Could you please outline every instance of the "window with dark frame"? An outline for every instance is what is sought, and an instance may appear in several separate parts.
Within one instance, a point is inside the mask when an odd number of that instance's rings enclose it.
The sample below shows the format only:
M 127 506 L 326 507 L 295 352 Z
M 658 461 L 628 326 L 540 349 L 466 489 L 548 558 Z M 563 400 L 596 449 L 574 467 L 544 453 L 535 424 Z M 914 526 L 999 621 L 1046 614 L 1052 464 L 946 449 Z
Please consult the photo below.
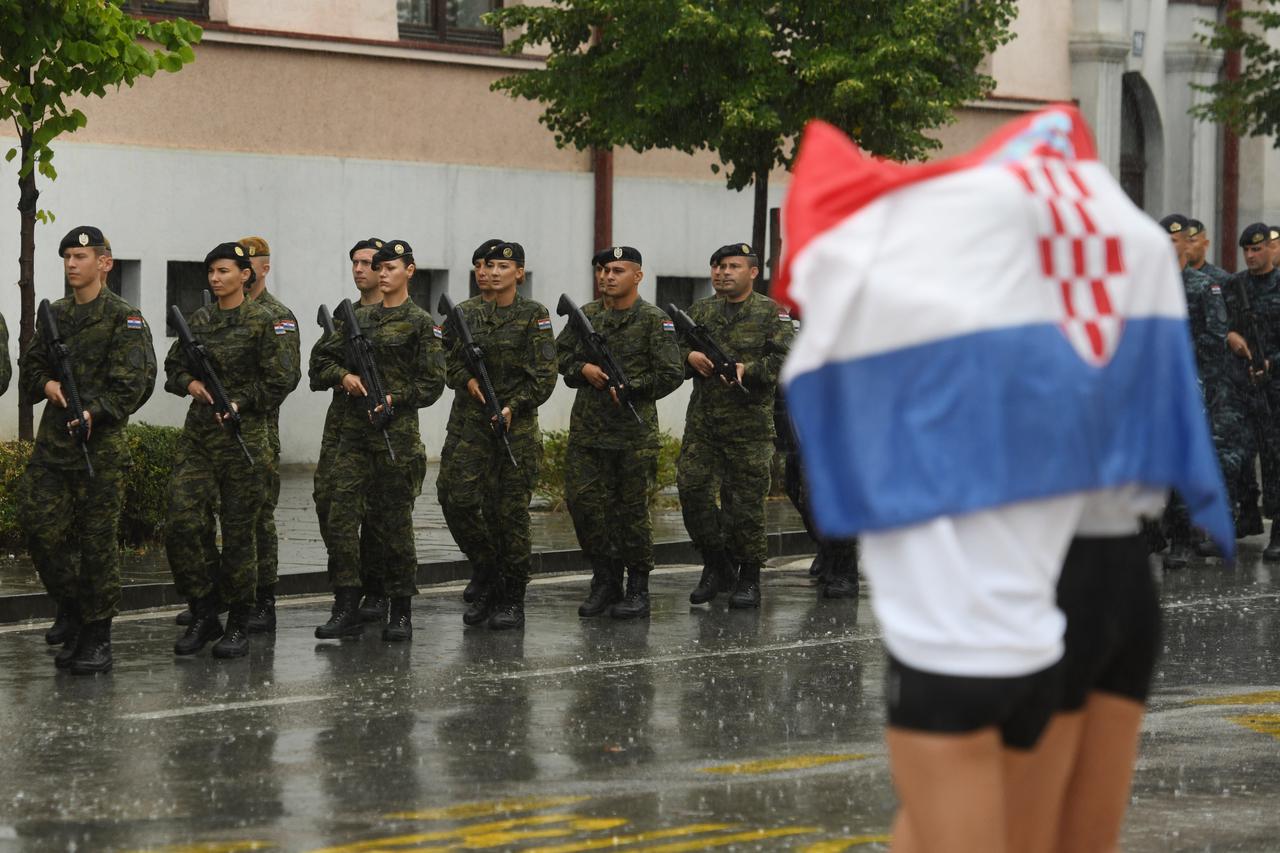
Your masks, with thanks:
M 416 305 L 434 317 L 441 293 L 447 292 L 447 282 L 448 274 L 446 270 L 416 268 L 409 282 L 409 297 Z
M 130 263 L 138 263 L 135 261 L 130 262 L 116 259 L 114 263 L 113 268 L 109 271 L 107 279 L 107 286 L 109 290 L 119 296 L 123 297 L 124 277 L 125 264 Z M 70 297 L 72 294 L 72 289 L 64 274 L 64 297 Z
M 191 18 L 196 19 L 208 19 L 208 0 L 125 0 L 123 5 L 126 10 L 136 15 Z
M 167 337 L 177 337 L 177 331 L 168 322 L 168 306 L 177 305 L 184 316 L 189 317 L 203 305 L 203 294 L 207 289 L 207 278 L 206 267 L 203 262 L 169 261 L 167 265 L 165 310 L 166 316 L 165 324 Z
M 686 310 L 697 300 L 712 294 L 709 277 L 658 276 L 656 280 L 655 297 L 657 306 L 665 312 L 669 303 L 674 303 L 677 307 Z
M 502 47 L 502 32 L 483 23 L 483 14 L 502 8 L 502 0 L 397 0 L 399 34 L 402 39 L 437 41 L 498 47 Z

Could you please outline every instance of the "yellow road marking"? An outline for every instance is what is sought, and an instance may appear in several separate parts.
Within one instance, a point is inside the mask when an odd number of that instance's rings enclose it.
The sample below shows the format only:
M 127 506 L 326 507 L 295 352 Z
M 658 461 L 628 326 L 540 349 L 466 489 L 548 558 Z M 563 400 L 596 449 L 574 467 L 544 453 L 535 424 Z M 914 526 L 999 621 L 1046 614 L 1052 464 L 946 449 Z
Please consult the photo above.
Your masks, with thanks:
M 805 769 L 837 763 L 852 762 L 869 758 L 867 754 L 816 754 L 775 759 L 769 759 L 701 768 L 699 772 L 732 775 L 758 774 Z
M 540 830 L 520 830 L 479 834 L 466 833 L 462 839 L 460 846 L 465 849 L 508 848 L 513 844 L 519 842 L 567 835 L 573 832 L 596 832 L 615 829 L 628 823 L 626 818 L 584 818 L 572 820 L 566 826 Z
M 1280 739 L 1280 714 L 1254 714 L 1237 716 L 1226 718 L 1231 722 L 1259 733 L 1265 734 Z
M 391 847 L 403 847 L 431 842 L 456 840 L 489 833 L 503 832 L 521 827 L 531 827 L 585 820 L 582 816 L 571 814 L 550 814 L 508 819 L 426 832 L 384 837 L 315 850 L 311 853 L 365 853 Z
M 277 845 L 271 842 L 257 841 L 235 841 L 231 842 L 211 842 L 171 845 L 161 847 L 140 849 L 134 853 L 246 853 L 253 851 L 276 849 Z
M 800 853 L 840 853 L 853 847 L 875 843 L 889 843 L 892 839 L 891 835 L 885 834 L 877 835 L 863 835 L 825 841 L 815 843 L 802 848 Z
M 686 841 L 636 848 L 647 853 L 689 853 L 707 848 L 723 846 L 741 842 L 751 842 L 819 832 L 819 828 L 809 827 L 794 827 L 767 830 L 763 829 L 735 833 L 709 838 L 702 838 Z
M 550 846 L 544 846 L 526 849 L 523 853 L 579 853 L 618 846 L 726 830 L 739 828 L 737 824 L 708 823 L 690 825 L 661 830 L 624 835 L 613 835 L 601 838 Z
M 426 821 L 480 817 L 503 814 L 508 814 L 576 804 L 590 798 L 583 796 L 563 796 L 556 797 L 515 799 L 481 802 L 466 803 L 440 808 L 392 813 L 385 816 L 390 819 L 401 820 L 419 820 Z
M 1190 701 L 1188 705 L 1245 705 L 1280 704 L 1280 691 L 1262 691 L 1258 692 L 1203 698 Z

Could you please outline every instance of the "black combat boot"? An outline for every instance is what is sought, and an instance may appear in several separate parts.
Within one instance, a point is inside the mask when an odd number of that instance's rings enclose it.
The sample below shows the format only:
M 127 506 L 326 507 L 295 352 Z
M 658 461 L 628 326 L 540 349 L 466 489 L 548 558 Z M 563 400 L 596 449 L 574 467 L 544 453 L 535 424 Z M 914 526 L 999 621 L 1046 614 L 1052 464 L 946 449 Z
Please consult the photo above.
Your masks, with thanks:
M 479 571 L 475 578 L 476 588 L 475 596 L 463 614 L 463 621 L 466 626 L 474 626 L 486 624 L 489 618 L 493 614 L 499 603 L 501 590 L 498 579 L 488 568 Z
M 358 611 L 360 621 L 366 623 L 385 623 L 388 617 L 389 607 L 389 598 L 383 593 L 365 590 Z
M 275 584 L 257 587 L 255 604 L 246 624 L 247 629 L 249 634 L 268 633 L 276 631 L 275 592 Z
M 741 565 L 736 586 L 729 600 L 729 607 L 736 609 L 755 608 L 759 607 L 761 598 L 760 591 L 760 564 L 752 562 L 746 562 Z
M 1263 518 L 1258 504 L 1255 500 L 1250 507 L 1247 502 L 1241 506 L 1240 514 L 1236 529 L 1237 538 L 1264 534 Z
M 1188 565 L 1190 556 L 1190 544 L 1181 540 L 1172 540 L 1169 545 L 1167 553 L 1163 556 L 1163 569 L 1168 570 L 1179 570 L 1184 568 Z
M 44 637 L 47 644 L 52 646 L 63 644 L 70 640 L 74 643 L 75 637 L 81 627 L 81 620 L 78 605 L 74 599 L 67 598 L 58 601 L 57 610 L 54 622 L 46 631 Z
M 483 571 L 477 567 L 473 567 L 472 575 L 463 592 L 463 602 L 470 604 L 474 602 L 485 584 L 483 576 Z
M 731 587 L 726 584 L 726 577 L 732 575 L 732 563 L 726 551 L 720 550 L 709 550 L 703 554 L 704 567 L 698 583 L 689 596 L 690 603 L 697 605 L 713 601 L 718 592 L 726 591 Z
M 386 642 L 406 642 L 412 639 L 413 631 L 411 619 L 411 608 L 412 598 L 408 596 L 397 596 L 390 599 L 389 608 L 389 620 L 382 630 L 382 640 Z
M 1277 520 L 1273 519 L 1271 523 L 1271 529 L 1270 538 L 1268 544 L 1264 550 L 1262 556 L 1263 562 L 1280 562 L 1280 524 Z
M 810 566 L 808 571 L 809 577 L 817 579 L 821 582 L 824 573 L 824 567 L 827 555 L 823 547 L 819 544 L 819 549 Z
M 1211 538 L 1205 537 L 1199 540 L 1195 545 L 1193 550 L 1197 556 L 1204 558 L 1213 558 L 1222 556 L 1218 548 Z
M 489 618 L 487 624 L 490 630 L 505 630 L 523 628 L 525 624 L 524 604 L 526 585 L 528 583 L 505 578 L 500 581 L 500 601 Z
M 634 570 L 629 573 L 625 598 L 611 607 L 609 611 L 610 618 L 623 619 L 646 618 L 650 616 L 650 603 L 648 587 L 648 572 L 639 572 Z
M 619 561 L 611 560 L 597 560 L 594 566 L 589 595 L 578 609 L 578 616 L 585 618 L 597 617 L 609 611 L 611 606 L 622 600 L 622 565 Z
M 230 609 L 225 631 L 223 635 L 213 647 L 211 651 L 212 656 L 222 659 L 228 659 L 246 656 L 249 648 L 250 621 L 254 613 L 253 605 L 236 605 Z
M 69 663 L 69 671 L 75 675 L 87 675 L 110 672 L 113 664 L 111 645 L 111 618 L 84 623 L 75 652 Z
M 181 656 L 196 654 L 208 643 L 223 636 L 223 627 L 218 615 L 218 604 L 214 595 L 210 594 L 202 598 L 193 600 L 191 606 L 193 617 L 184 635 L 175 642 L 174 653 Z
M 79 640 L 81 631 L 77 631 L 64 642 L 61 649 L 56 654 L 54 660 L 55 667 L 59 669 L 64 669 L 70 666 L 70 664 L 79 646 Z
M 194 616 L 194 612 L 191 605 L 189 604 L 186 610 L 181 611 L 175 616 L 174 623 L 180 626 L 189 626 Z
M 831 580 L 822 589 L 822 597 L 830 599 L 857 599 L 859 595 L 859 581 L 857 571 L 857 558 L 855 550 L 854 553 L 833 555 L 832 559 L 834 563 Z
M 359 616 L 359 604 L 362 590 L 358 587 L 337 587 L 335 591 L 335 597 L 330 619 L 324 624 L 315 629 L 315 638 L 320 639 L 337 639 L 345 637 L 357 636 L 363 633 L 363 625 Z

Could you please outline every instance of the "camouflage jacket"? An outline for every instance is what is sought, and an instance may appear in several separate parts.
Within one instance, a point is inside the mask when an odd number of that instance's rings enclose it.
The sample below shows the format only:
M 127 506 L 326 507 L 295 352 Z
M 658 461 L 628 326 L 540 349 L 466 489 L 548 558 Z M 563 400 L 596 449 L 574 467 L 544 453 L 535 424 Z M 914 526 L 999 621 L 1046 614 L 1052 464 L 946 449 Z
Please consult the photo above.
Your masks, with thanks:
M 83 406 L 92 414 L 89 454 L 96 469 L 128 465 L 131 459 L 124 431 L 129 415 L 137 411 L 152 395 L 157 377 L 157 364 L 150 328 L 138 310 L 104 286 L 93 301 L 78 306 L 72 297 L 65 297 L 50 304 L 60 333 L 70 352 L 71 366 Z M 46 466 L 69 469 L 83 467 L 84 459 L 75 438 L 65 430 L 66 410 L 47 402 L 41 418 L 32 459 Z M 59 378 L 48 352 L 47 330 L 39 323 L 30 346 L 20 360 L 19 386 L 23 400 L 34 404 L 45 399 L 45 383 Z
M 1228 332 L 1228 314 L 1220 285 L 1203 272 L 1188 267 L 1183 269 L 1182 274 L 1189 321 L 1198 372 L 1202 380 L 1221 375 L 1226 366 L 1225 359 L 1227 354 L 1225 339 Z
M 275 330 L 275 324 L 267 310 L 255 302 L 247 299 L 234 309 L 223 310 L 215 303 L 199 309 L 187 320 L 192 334 L 208 350 L 212 364 L 231 401 L 236 403 L 242 419 L 241 433 L 246 440 L 265 440 L 268 417 L 296 385 L 299 371 L 293 348 Z M 238 456 L 241 452 L 232 435 L 216 423 L 211 405 L 192 399 L 183 429 L 210 452 Z M 187 395 L 190 382 L 197 378 L 179 339 L 175 339 L 165 360 L 166 390 L 180 397 Z
M 692 348 L 688 340 L 681 339 L 681 354 L 687 376 L 693 378 L 694 386 L 686 416 L 685 433 L 719 441 L 743 441 L 772 440 L 776 437 L 773 416 L 774 398 L 779 372 L 794 336 L 794 327 L 787 311 L 767 296 L 754 292 L 733 312 L 724 297 L 714 296 L 694 302 L 688 313 L 695 322 L 705 326 L 715 341 L 728 355 L 745 366 L 743 384 L 750 393 L 746 395 L 714 376 L 705 379 L 687 364 Z
M 9 336 L 7 325 L 2 314 L 0 317 L 0 396 L 6 392 L 10 383 L 12 372 L 8 346 Z
M 505 308 L 476 298 L 466 300 L 458 306 L 463 313 L 476 343 L 482 351 L 486 367 L 500 403 L 512 411 L 511 437 L 539 437 L 537 411 L 554 390 L 556 375 L 556 348 L 549 314 L 545 306 L 517 294 L 513 303 Z M 461 344 L 446 318 L 444 337 L 450 343 L 447 358 L 447 384 L 455 393 L 447 428 L 449 434 L 473 439 L 494 434 L 486 408 L 468 393 L 467 384 L 472 377 L 461 355 Z
M 1208 276 L 1212 281 L 1220 285 L 1225 284 L 1233 275 L 1220 267 L 1205 261 L 1196 271 Z
M 442 395 L 444 381 L 444 364 L 440 333 L 431 316 L 407 298 L 401 305 L 389 308 L 379 304 L 355 307 L 355 316 L 362 333 L 370 342 L 384 391 L 391 396 L 395 416 L 386 428 L 398 455 L 410 453 L 421 447 L 417 410 L 431 405 Z M 345 324 L 335 318 L 335 334 L 323 337 L 312 351 L 308 374 L 312 387 L 339 387 L 344 377 L 353 371 L 348 359 Z M 338 432 L 341 443 L 358 442 L 375 449 L 385 447 L 382 434 L 371 425 L 364 398 L 340 394 L 337 399 L 340 414 Z
M 685 376 L 672 322 L 664 312 L 640 298 L 631 307 L 621 311 L 607 310 L 599 299 L 581 307 L 594 328 L 605 338 L 607 347 L 627 377 L 629 388 L 626 397 L 644 423 L 638 423 L 627 406 L 614 404 L 608 391 L 597 391 L 582 377 L 582 369 L 590 359 L 580 336 L 572 324 L 566 325 L 556 340 L 559 370 L 568 387 L 577 389 L 571 415 L 570 436 L 572 441 L 587 446 L 610 449 L 659 446 L 656 401 L 678 388 Z
M 300 342 L 297 319 L 292 311 L 265 289 L 254 301 L 267 310 L 273 322 L 274 333 L 282 337 L 293 352 L 293 363 L 296 367 L 290 391 L 297 387 L 301 377 Z M 279 413 L 279 405 L 269 413 L 269 419 L 272 425 L 278 425 Z

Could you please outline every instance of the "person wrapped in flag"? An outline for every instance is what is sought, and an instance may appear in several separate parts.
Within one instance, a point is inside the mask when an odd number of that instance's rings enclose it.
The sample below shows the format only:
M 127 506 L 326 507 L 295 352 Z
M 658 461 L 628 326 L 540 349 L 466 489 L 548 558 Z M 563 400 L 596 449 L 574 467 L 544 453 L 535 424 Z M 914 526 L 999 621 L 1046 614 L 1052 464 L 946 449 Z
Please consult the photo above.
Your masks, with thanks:
M 1180 277 L 1167 235 L 1129 200 L 1095 155 L 1089 132 L 1074 107 L 1059 106 L 1016 120 L 964 157 L 909 166 L 867 158 L 838 130 L 815 121 L 803 138 L 784 213 L 786 250 L 778 291 L 806 320 L 781 374 L 806 467 L 817 525 L 826 536 L 861 536 L 865 574 L 887 649 L 888 748 L 901 807 L 893 835 L 900 850 L 1045 850 L 1089 819 L 1098 838 L 1119 832 L 1142 708 L 1158 643 L 1158 610 L 1144 554 L 1132 548 L 1140 517 L 1159 512 L 1165 490 L 1174 487 L 1229 561 L 1235 551 L 1231 516 L 1197 385 Z M 920 245 L 949 260 L 920 276 Z M 1111 748 L 1100 777 L 1088 761 Z

